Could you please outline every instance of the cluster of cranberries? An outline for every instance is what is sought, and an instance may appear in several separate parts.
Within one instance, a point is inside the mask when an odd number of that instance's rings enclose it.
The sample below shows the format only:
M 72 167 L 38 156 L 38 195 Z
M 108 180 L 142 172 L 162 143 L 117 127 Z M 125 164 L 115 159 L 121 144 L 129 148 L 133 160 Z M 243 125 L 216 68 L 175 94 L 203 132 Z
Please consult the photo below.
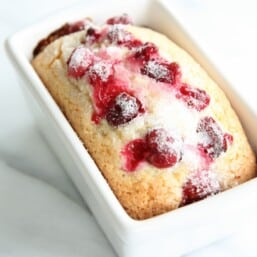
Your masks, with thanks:
M 116 63 L 112 61 L 102 59 L 97 56 L 85 46 L 80 46 L 73 51 L 68 61 L 68 76 L 78 79 L 84 77 L 92 84 L 95 109 L 92 119 L 95 123 L 99 123 L 102 118 L 106 118 L 107 122 L 111 125 L 116 127 L 127 123 L 135 118 L 140 114 L 145 112 L 142 104 L 138 98 L 133 93 L 129 91 L 125 82 L 115 77 L 114 66 L 115 68 Z
M 184 101 L 188 107 L 201 111 L 209 104 L 210 99 L 204 90 L 193 88 L 188 85 L 181 83 L 181 71 L 179 65 L 174 62 L 168 62 L 160 57 L 157 47 L 152 43 L 147 42 L 143 43 L 139 40 L 135 39 L 130 33 L 124 30 L 121 24 L 128 24 L 131 22 L 127 16 L 125 15 L 118 17 L 114 17 L 107 20 L 107 24 L 111 25 L 108 29 L 104 28 L 101 32 L 91 27 L 87 30 L 86 39 L 86 45 L 89 44 L 99 43 L 106 40 L 113 44 L 125 46 L 132 50 L 132 56 L 131 61 L 138 65 L 141 73 L 159 82 L 165 83 L 177 89 L 176 97 Z M 74 50 L 68 61 L 68 75 L 77 79 L 80 78 L 86 74 L 90 82 L 94 89 L 95 103 L 96 112 L 93 115 L 93 119 L 97 124 L 104 116 L 110 125 L 116 126 L 123 125 L 136 117 L 141 113 L 144 113 L 141 102 L 133 93 L 128 91 L 124 85 L 120 85 L 114 75 L 113 64 L 108 64 L 108 62 L 99 62 L 95 65 L 95 58 L 93 53 L 85 46 L 80 46 Z M 125 107 L 126 103 L 131 106 L 131 100 L 127 102 L 126 98 L 117 97 L 122 93 L 127 94 L 135 101 L 134 108 L 130 112 L 122 111 Z M 96 65 L 96 71 L 93 70 Z M 119 98 L 119 101 L 114 100 Z
M 211 117 L 207 116 L 202 118 L 199 122 L 197 127 L 196 132 L 199 137 L 199 142 L 197 146 L 201 156 L 209 163 L 213 162 L 215 158 L 218 158 L 222 153 L 227 151 L 228 146 L 233 142 L 233 136 L 227 133 L 224 133 L 216 121 Z M 208 170 L 199 170 L 191 172 L 190 176 L 186 182 L 183 187 L 183 197 L 181 205 L 188 204 L 202 199 L 210 195 L 218 193 L 220 191 L 220 187 L 217 179 L 212 172 Z
M 140 70 L 141 74 L 145 75 L 153 79 L 158 82 L 166 83 L 167 85 L 172 87 L 176 92 L 176 98 L 183 100 L 188 107 L 196 110 L 200 111 L 204 109 L 209 105 L 210 99 L 207 93 L 203 90 L 196 88 L 194 88 L 186 84 L 181 82 L 181 78 L 182 74 L 179 65 L 175 62 L 168 62 L 159 56 L 158 49 L 154 44 L 147 42 L 141 46 L 136 49 L 133 55 L 135 62 L 140 66 Z
M 144 138 L 135 139 L 127 144 L 123 150 L 122 153 L 125 157 L 126 162 L 124 166 L 127 171 L 135 171 L 138 166 L 141 162 L 146 161 L 151 164 L 158 168 L 166 168 L 174 166 L 177 162 L 181 160 L 182 156 L 182 148 L 181 139 L 177 138 L 174 138 L 174 136 L 166 130 L 162 128 L 153 129 L 146 134 Z
M 131 20 L 126 15 L 114 17 L 107 20 L 108 27 L 100 30 L 91 27 L 87 29 L 85 41 L 85 45 L 77 47 L 72 53 L 68 61 L 68 75 L 73 78 L 78 79 L 85 77 L 91 85 L 93 90 L 93 101 L 95 109 L 91 119 L 97 124 L 104 117 L 110 126 L 117 127 L 126 124 L 145 112 L 144 106 L 138 97 L 129 89 L 127 84 L 122 79 L 115 76 L 115 68 L 118 62 L 110 60 L 110 58 L 100 56 L 92 52 L 88 46 L 99 43 L 104 42 L 125 47 L 130 50 L 126 61 L 130 62 L 141 74 L 167 86 L 172 88 L 176 98 L 184 102 L 187 107 L 200 112 L 206 108 L 210 102 L 210 97 L 204 90 L 193 87 L 181 81 L 182 75 L 180 67 L 176 62 L 169 62 L 160 56 L 157 46 L 149 42 L 144 43 L 139 40 L 134 38 L 131 34 L 123 29 L 123 24 L 130 24 Z M 122 153 L 125 161 L 124 169 L 131 172 L 136 170 L 141 162 L 146 162 L 158 168 L 165 168 L 172 167 L 182 159 L 183 147 L 183 140 L 163 128 L 156 128 L 151 130 L 142 138 L 138 138 L 131 141 L 123 148 Z M 199 152 L 201 156 L 210 162 L 219 157 L 221 153 L 227 151 L 228 145 L 232 143 L 233 139 L 231 135 L 222 132 L 222 130 L 213 118 L 207 116 L 200 120 L 195 132 L 200 137 L 196 148 Z M 188 179 L 183 188 L 183 198 L 182 205 L 201 199 L 209 195 L 219 191 L 218 183 L 211 175 L 208 171 L 194 171 Z
M 88 46 L 89 45 L 102 42 L 104 40 L 120 45 L 121 44 L 131 48 L 139 44 L 140 40 L 132 39 L 131 34 L 120 29 L 120 24 L 127 24 L 131 22 L 126 15 L 119 17 L 115 17 L 108 20 L 107 24 L 113 25 L 107 30 L 98 31 L 92 27 L 87 30 L 86 39 L 86 44 L 78 47 L 73 51 L 67 63 L 68 65 L 68 75 L 73 78 L 79 79 L 85 76 L 93 88 L 93 96 L 95 108 L 92 119 L 95 123 L 99 123 L 102 118 L 106 118 L 107 122 L 111 125 L 116 127 L 128 123 L 139 115 L 145 112 L 145 111 L 141 102 L 127 86 L 122 79 L 116 78 L 114 69 L 116 64 L 115 61 L 109 61 L 108 58 L 102 58 L 93 53 Z

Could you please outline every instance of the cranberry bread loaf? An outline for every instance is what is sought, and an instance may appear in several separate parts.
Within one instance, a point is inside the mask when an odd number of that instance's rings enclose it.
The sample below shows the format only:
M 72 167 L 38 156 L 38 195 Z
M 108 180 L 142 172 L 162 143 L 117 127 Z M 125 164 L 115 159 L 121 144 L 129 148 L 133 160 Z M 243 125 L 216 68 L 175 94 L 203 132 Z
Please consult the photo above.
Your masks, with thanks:
M 67 24 L 41 41 L 35 49 L 32 64 L 47 88 L 92 156 L 116 196 L 129 215 L 136 219 L 144 219 L 160 214 L 225 190 L 250 179 L 256 175 L 256 161 L 240 123 L 228 100 L 222 91 L 201 67 L 184 51 L 163 35 L 146 28 L 133 26 L 127 16 L 110 18 L 103 26 L 99 27 L 88 20 L 73 24 Z

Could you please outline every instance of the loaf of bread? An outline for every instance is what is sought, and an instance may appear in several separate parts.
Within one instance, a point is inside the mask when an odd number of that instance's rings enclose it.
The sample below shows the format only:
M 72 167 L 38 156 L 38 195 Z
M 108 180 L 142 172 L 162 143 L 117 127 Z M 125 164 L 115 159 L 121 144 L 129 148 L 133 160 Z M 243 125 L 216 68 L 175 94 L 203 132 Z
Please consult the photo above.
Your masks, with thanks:
M 224 93 L 192 57 L 165 36 L 150 29 L 132 25 L 128 17 L 124 16 L 110 18 L 103 26 L 96 26 L 89 19 L 73 24 L 67 24 L 39 42 L 34 51 L 33 66 L 52 96 L 63 112 L 94 160 L 116 196 L 128 214 L 135 219 L 145 219 L 166 212 L 207 197 L 237 185 L 254 177 L 256 173 L 256 160 L 239 120 Z

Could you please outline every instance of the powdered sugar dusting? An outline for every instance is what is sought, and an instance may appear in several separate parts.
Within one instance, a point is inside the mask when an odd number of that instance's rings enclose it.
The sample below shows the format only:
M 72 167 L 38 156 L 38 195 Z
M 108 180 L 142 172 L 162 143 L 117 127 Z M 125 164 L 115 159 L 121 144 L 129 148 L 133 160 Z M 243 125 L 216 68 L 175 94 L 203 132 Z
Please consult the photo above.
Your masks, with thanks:
M 142 45 L 140 45 L 136 47 L 132 50 L 133 54 L 131 55 L 136 59 L 143 60 L 141 61 L 146 62 L 150 60 L 151 59 L 158 58 L 158 49 L 153 43 L 147 42 Z
M 178 99 L 182 99 L 187 105 L 190 108 L 196 109 L 197 111 L 201 111 L 207 107 L 209 105 L 210 99 L 209 95 L 203 90 L 200 90 L 202 89 L 192 87 L 184 83 L 180 86 L 178 93 L 177 92 L 176 96 Z
M 208 146 L 208 145 L 212 144 L 212 139 L 206 130 L 198 130 L 199 139 L 199 143 L 203 145 L 204 146 Z
M 146 142 L 149 150 L 148 151 L 147 160 L 153 165 L 160 168 L 165 168 L 174 166 L 177 162 L 181 161 L 183 153 L 182 152 L 182 148 L 183 146 L 182 141 L 174 132 L 163 129 L 165 128 L 160 128 L 156 129 L 156 128 L 147 133 L 146 138 Z
M 131 96 L 128 102 L 128 100 L 124 100 L 124 98 L 122 94 L 121 94 L 117 96 L 115 100 L 116 104 L 120 106 L 122 114 L 124 117 L 131 116 L 133 114 L 138 112 L 139 108 L 136 98 L 132 97 Z
M 125 124 L 129 122 L 138 116 L 139 113 L 144 113 L 144 109 L 142 106 L 141 102 L 137 98 L 130 94 L 126 92 L 121 92 L 123 93 L 118 94 L 111 105 L 110 106 L 107 111 L 106 118 L 107 122 L 111 125 L 113 126 L 117 126 Z
M 106 82 L 111 74 L 112 72 L 112 63 L 111 63 L 107 61 L 102 60 L 97 62 L 96 62 L 91 66 L 89 70 L 89 75 L 90 73 L 91 78 L 97 76 L 102 82 Z
M 75 48 L 72 53 L 67 63 L 68 67 L 68 74 L 69 76 L 77 79 L 83 77 L 86 72 L 91 64 L 92 64 L 94 57 L 93 53 L 87 48 L 82 46 L 78 46 L 80 47 Z
M 131 34 L 126 31 L 125 32 L 124 25 L 120 24 L 115 24 L 111 26 L 110 26 L 107 34 L 107 38 L 111 41 L 111 43 L 115 44 L 119 44 L 130 41 L 132 38 Z
M 193 173 L 190 177 L 190 180 L 192 184 L 192 186 L 196 188 L 196 192 L 200 198 L 206 197 L 208 195 L 212 195 L 218 192 L 220 188 L 219 181 L 218 183 L 217 175 L 213 172 L 203 170 L 205 171 L 201 171 L 201 174 L 202 175 L 197 174 L 200 173 L 200 172 Z
M 224 135 L 221 129 L 215 120 L 211 117 L 205 117 L 200 120 L 198 127 L 196 131 L 199 137 L 199 147 L 204 149 L 204 150 L 211 158 L 215 158 L 219 157 L 222 152 L 226 151 L 224 143 Z
M 175 132 L 171 132 L 163 129 L 161 128 L 157 128 L 159 129 L 155 129 L 151 131 L 154 132 L 155 136 L 151 138 L 150 143 L 156 145 L 157 150 L 160 152 L 170 152 L 174 151 L 180 153 L 182 149 L 182 141 L 179 137 Z
M 182 205 L 188 204 L 202 199 L 215 194 L 219 192 L 220 190 L 220 185 L 216 174 L 213 172 L 209 170 L 194 170 L 196 171 L 192 171 L 183 187 L 183 196 L 181 204 Z
M 200 168 L 203 169 L 207 169 L 209 168 L 209 164 L 206 164 L 199 153 L 199 150 L 193 145 L 187 144 L 187 142 L 183 142 L 185 143 L 184 147 L 184 151 L 183 160 L 185 163 L 190 164 L 190 169 L 192 170 L 196 170 Z
M 83 46 L 80 46 L 74 50 L 72 54 L 69 62 L 69 66 L 75 69 L 80 66 L 87 67 L 91 64 L 93 55 L 91 51 L 87 48 Z
M 150 77 L 154 77 L 157 81 L 162 80 L 169 76 L 169 70 L 167 68 L 156 61 L 154 60 L 150 60 L 152 61 L 148 61 L 144 67 L 144 70 L 146 74 L 152 76 Z

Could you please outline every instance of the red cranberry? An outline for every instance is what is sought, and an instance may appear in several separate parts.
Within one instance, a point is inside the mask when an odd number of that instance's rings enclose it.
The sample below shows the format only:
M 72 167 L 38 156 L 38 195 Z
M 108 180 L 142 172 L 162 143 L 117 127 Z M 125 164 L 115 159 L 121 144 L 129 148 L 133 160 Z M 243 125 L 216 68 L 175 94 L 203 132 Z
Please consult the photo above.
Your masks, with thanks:
M 154 57 L 158 54 L 158 49 L 153 43 L 147 42 L 146 43 L 142 45 L 137 48 L 134 54 L 135 59 L 138 59 L 144 61 L 148 61 Z
M 123 25 L 119 24 L 114 24 L 114 25 L 109 27 L 107 32 L 105 36 L 108 41 L 112 44 L 121 45 L 119 46 L 124 46 L 130 49 L 142 46 L 142 42 L 139 40 L 133 37 L 133 35 L 129 32 L 125 30 Z
M 159 129 L 154 129 L 151 131 L 146 135 L 146 139 L 148 150 L 148 154 L 147 158 L 148 162 L 158 168 L 164 168 L 171 167 L 181 160 L 181 144 L 180 140 L 174 138 L 165 130 L 161 128 Z
M 200 138 L 198 145 L 199 150 L 203 152 L 212 159 L 217 158 L 222 154 L 220 153 L 226 152 L 228 144 L 232 142 L 233 141 L 233 137 L 227 133 L 225 134 L 224 135 L 220 127 L 215 120 L 211 117 L 205 117 L 200 120 L 196 132 L 197 132 Z
M 181 204 L 182 206 L 188 204 L 192 203 L 199 200 L 206 198 L 208 196 L 213 195 L 219 192 L 220 190 L 220 186 L 218 181 L 215 175 L 209 171 L 202 170 L 204 171 L 196 171 L 191 174 L 186 182 L 183 186 L 183 192 Z
M 127 14 L 124 14 L 120 16 L 117 16 L 110 18 L 105 22 L 110 25 L 119 24 L 132 24 L 132 20 L 130 18 Z
M 160 62 L 156 60 L 149 60 L 141 70 L 141 73 L 150 77 L 154 79 L 158 82 L 162 82 L 167 83 L 174 85 L 180 78 L 181 77 L 181 73 L 180 68 L 178 64 L 174 62 L 172 63 Z
M 197 88 L 193 88 L 186 84 L 182 84 L 182 85 L 179 89 L 179 93 L 177 94 L 177 98 L 181 98 L 186 103 L 188 107 L 195 109 L 198 111 L 200 111 L 204 109 L 208 106 L 210 102 L 210 98 L 205 91 Z
M 125 167 L 124 167 L 126 171 L 135 171 L 138 166 L 145 158 L 146 149 L 146 145 L 145 140 L 141 139 L 135 139 L 127 144 L 122 152 L 125 158 Z
M 130 49 L 135 48 L 141 46 L 142 46 L 142 42 L 140 40 L 133 38 L 123 43 L 123 45 Z
M 100 32 L 96 31 L 97 30 L 91 27 L 89 28 L 88 29 L 86 33 L 86 43 L 90 45 L 91 44 L 97 43 L 101 37 L 102 36 Z
M 98 60 L 92 65 L 90 67 L 88 71 L 88 76 L 90 83 L 94 86 L 102 84 L 106 82 L 112 77 L 114 73 L 113 64 L 110 62 L 103 60 Z
M 80 47 L 75 48 L 72 53 L 68 60 L 67 64 L 68 66 L 68 75 L 75 78 L 81 78 L 86 72 L 89 68 L 93 61 L 94 57 L 93 53 L 87 48 L 83 46 L 78 46 Z
M 127 93 L 123 92 L 116 96 L 109 109 L 107 110 L 106 119 L 109 124 L 113 126 L 117 126 L 125 124 L 132 120 L 136 117 L 138 116 L 139 112 L 142 112 L 142 105 L 140 101 L 135 97 Z
M 174 166 L 178 162 L 182 159 L 182 142 L 181 140 L 170 135 L 167 131 L 162 128 L 152 130 L 142 139 L 136 139 L 128 143 L 125 147 L 122 153 L 125 157 L 125 170 L 130 171 L 134 171 L 140 162 L 145 161 L 158 168 L 166 168 Z
M 93 85 L 92 83 L 93 89 L 93 101 L 95 108 L 94 121 L 99 121 L 106 116 L 108 110 L 117 96 L 118 95 L 123 92 L 126 92 L 127 88 L 127 84 L 113 76 L 109 76 L 106 82 L 104 82 L 100 80 L 98 80 L 98 76 L 96 76 Z
M 124 45 L 130 42 L 134 39 L 133 38 L 131 34 L 127 31 L 124 28 L 121 24 L 116 24 L 110 27 L 108 32 L 107 33 L 107 39 L 108 39 L 110 43 L 120 45 Z

